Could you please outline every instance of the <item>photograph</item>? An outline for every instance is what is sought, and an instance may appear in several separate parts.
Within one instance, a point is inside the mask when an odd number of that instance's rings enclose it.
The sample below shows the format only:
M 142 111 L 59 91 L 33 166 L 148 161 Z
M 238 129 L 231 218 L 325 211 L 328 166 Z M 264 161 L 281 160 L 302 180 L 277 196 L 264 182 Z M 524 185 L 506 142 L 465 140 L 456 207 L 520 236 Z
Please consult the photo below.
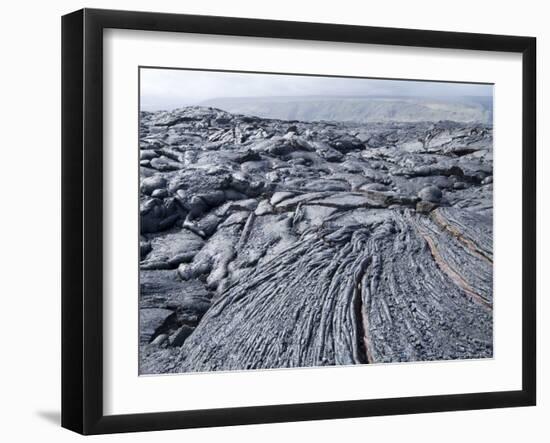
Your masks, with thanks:
M 493 358 L 493 84 L 181 69 L 158 67 L 139 67 L 139 228 L 139 371 L 141 375 Z

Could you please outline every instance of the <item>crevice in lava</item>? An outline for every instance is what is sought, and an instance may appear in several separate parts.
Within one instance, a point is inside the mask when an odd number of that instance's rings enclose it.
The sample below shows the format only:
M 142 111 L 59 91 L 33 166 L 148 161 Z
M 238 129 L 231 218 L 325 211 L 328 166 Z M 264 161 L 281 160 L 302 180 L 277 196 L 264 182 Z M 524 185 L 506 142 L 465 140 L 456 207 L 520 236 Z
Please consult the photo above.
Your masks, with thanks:
M 475 291 L 464 278 L 453 269 L 449 265 L 440 254 L 434 241 L 430 236 L 418 228 L 419 233 L 423 237 L 427 244 L 434 260 L 440 269 L 459 287 L 475 301 L 481 304 L 487 308 L 492 310 L 492 304 Z
M 467 238 L 455 227 L 446 222 L 441 216 L 440 214 L 433 210 L 430 214 L 431 219 L 441 228 L 447 231 L 451 235 L 463 244 L 469 251 L 482 259 L 486 261 L 491 265 L 493 264 L 493 259 L 482 251 L 473 241 Z
M 363 265 L 358 279 L 357 277 L 355 286 L 353 303 L 356 332 L 356 346 L 358 362 L 362 364 L 372 363 L 372 358 L 369 357 L 368 327 L 367 314 L 363 302 L 362 290 L 366 279 L 365 278 L 366 270 L 368 266 L 368 262 Z

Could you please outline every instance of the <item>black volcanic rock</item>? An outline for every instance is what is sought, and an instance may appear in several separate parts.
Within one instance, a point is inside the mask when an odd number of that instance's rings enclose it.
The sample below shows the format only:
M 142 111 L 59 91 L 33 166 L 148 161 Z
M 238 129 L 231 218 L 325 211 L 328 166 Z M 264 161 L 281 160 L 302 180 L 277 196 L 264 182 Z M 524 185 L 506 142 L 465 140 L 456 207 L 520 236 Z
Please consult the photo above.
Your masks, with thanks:
M 148 343 L 156 337 L 163 328 L 167 327 L 168 323 L 174 316 L 174 312 L 170 310 L 157 308 L 140 309 L 140 316 L 139 320 L 140 324 L 140 343 Z
M 420 198 L 425 201 L 434 203 L 438 203 L 441 201 L 442 197 L 442 193 L 439 187 L 432 185 L 431 185 L 422 189 L 418 194 L 419 198 Z
M 457 122 L 356 123 L 287 121 L 232 114 L 215 108 L 189 107 L 169 112 L 142 112 L 140 125 L 141 175 L 140 215 L 141 235 L 140 307 L 145 319 L 141 331 L 140 372 L 151 373 L 264 368 L 492 357 L 492 126 Z

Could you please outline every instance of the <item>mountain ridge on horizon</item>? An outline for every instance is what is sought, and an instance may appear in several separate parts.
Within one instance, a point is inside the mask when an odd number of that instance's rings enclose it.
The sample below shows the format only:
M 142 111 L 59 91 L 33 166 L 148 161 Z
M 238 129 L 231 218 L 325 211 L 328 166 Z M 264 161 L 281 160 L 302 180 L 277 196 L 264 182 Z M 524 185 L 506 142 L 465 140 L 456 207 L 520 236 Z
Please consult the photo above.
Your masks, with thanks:
M 274 96 L 252 97 L 224 97 L 209 99 L 198 103 L 199 106 L 210 106 L 219 108 L 228 112 L 252 115 L 264 118 L 311 121 L 326 120 L 348 122 L 412 122 L 450 120 L 460 122 L 493 123 L 492 96 L 459 96 L 437 97 L 374 95 L 358 96 L 332 95 L 311 96 Z

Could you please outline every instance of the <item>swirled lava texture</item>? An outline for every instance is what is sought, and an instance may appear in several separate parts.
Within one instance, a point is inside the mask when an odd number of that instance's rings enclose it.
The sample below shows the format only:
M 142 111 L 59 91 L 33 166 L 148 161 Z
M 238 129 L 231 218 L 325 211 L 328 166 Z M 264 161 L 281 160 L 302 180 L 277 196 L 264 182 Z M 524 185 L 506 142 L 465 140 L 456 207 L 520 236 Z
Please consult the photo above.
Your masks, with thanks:
M 436 123 L 354 123 L 285 121 L 233 114 L 215 108 L 188 107 L 169 112 L 141 112 L 140 130 L 140 374 L 323 366 L 493 357 L 492 129 L 490 125 L 444 121 Z

